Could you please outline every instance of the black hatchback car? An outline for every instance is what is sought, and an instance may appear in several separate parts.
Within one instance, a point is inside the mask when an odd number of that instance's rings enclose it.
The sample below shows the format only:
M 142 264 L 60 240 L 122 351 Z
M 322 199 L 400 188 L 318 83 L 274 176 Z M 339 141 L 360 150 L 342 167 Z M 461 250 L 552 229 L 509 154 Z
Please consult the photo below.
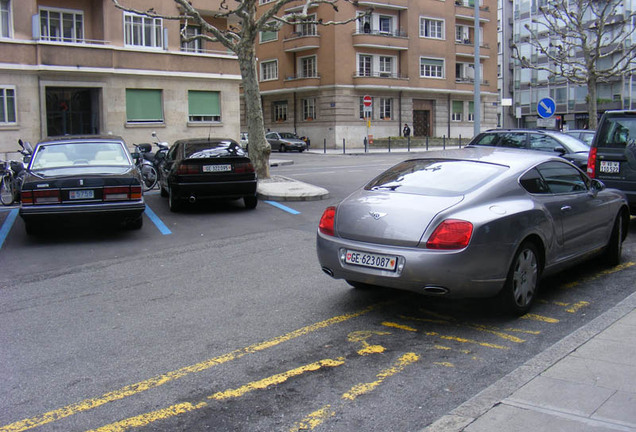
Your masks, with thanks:
M 23 182 L 21 194 L 21 204 L 19 212 L 25 223 L 27 233 L 31 234 L 37 231 L 45 221 L 56 220 L 62 222 L 79 217 L 102 218 L 109 221 L 114 219 L 121 222 L 129 228 L 138 229 L 142 227 L 145 204 L 142 194 L 141 177 L 122 138 L 114 136 L 66 136 L 43 140 L 36 145 Z
M 606 111 L 602 116 L 597 129 L 597 133 L 590 149 L 587 172 L 590 177 L 599 179 L 608 187 L 618 189 L 624 192 L 628 199 L 631 214 L 636 215 L 636 111 L 615 110 L 617 111 Z
M 468 146 L 488 146 L 513 148 L 547 152 L 554 154 L 555 152 L 578 167 L 585 171 L 588 160 L 589 147 L 578 139 L 557 131 L 549 130 L 515 129 L 492 129 L 478 134 L 474 139 L 469 142 Z
M 257 206 L 257 178 L 253 164 L 239 144 L 232 139 L 218 138 L 195 138 L 175 141 L 166 154 L 159 162 L 159 179 L 161 195 L 169 198 L 169 206 L 171 211 L 175 212 L 181 210 L 186 203 L 194 203 L 200 200 L 221 199 L 243 199 L 246 208 L 253 209 Z

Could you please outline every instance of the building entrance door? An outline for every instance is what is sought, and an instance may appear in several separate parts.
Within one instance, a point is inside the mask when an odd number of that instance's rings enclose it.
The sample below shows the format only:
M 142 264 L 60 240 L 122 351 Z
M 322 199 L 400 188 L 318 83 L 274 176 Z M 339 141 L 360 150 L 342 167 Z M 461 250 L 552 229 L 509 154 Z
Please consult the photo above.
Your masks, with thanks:
M 414 136 L 431 136 L 431 110 L 413 110 L 413 124 Z
M 88 88 L 46 87 L 46 104 L 47 136 L 98 134 L 100 129 L 99 120 L 99 89 Z

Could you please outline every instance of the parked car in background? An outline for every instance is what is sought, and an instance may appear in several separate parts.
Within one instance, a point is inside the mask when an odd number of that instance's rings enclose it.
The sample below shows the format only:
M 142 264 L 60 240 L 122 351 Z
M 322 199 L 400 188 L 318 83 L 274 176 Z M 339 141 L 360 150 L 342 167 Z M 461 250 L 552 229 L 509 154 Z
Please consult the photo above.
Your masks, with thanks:
M 145 205 L 142 193 L 142 179 L 122 138 L 113 136 L 93 136 L 79 137 L 66 136 L 44 140 L 37 143 L 27 169 L 27 173 L 22 184 L 20 215 L 24 221 L 27 233 L 32 234 L 43 224 L 48 224 L 53 220 L 69 220 L 76 217 L 102 217 L 109 220 L 116 219 L 128 228 L 137 229 L 142 228 Z
M 495 296 L 505 309 L 515 314 L 524 314 L 529 310 L 536 296 L 540 278 L 600 253 L 613 265 L 619 262 L 629 223 L 629 215 L 625 195 L 618 190 L 605 188 L 602 182 L 591 179 L 577 167 L 557 156 L 520 150 L 474 147 L 454 150 L 428 152 L 426 157 L 404 161 L 389 169 L 336 205 L 326 208 L 320 220 L 317 235 L 317 256 L 323 271 L 336 279 L 344 279 L 354 287 L 381 286 L 452 298 Z
M 584 170 L 587 166 L 589 147 L 577 139 L 563 133 L 551 130 L 511 129 L 492 129 L 479 134 L 469 142 L 468 146 L 484 146 L 512 148 L 546 152 L 553 154 L 557 154 Z
M 593 140 L 595 135 L 595 131 L 591 130 L 582 129 L 578 130 L 572 130 L 564 131 L 564 133 L 580 140 L 589 146 Z
M 254 166 L 240 145 L 232 139 L 220 138 L 179 139 L 171 147 L 159 163 L 161 196 L 168 197 L 170 210 L 174 212 L 181 210 L 186 203 L 194 203 L 200 200 L 223 199 L 243 199 L 246 208 L 253 209 L 257 206 L 257 179 Z
M 307 143 L 303 140 L 299 138 L 296 134 L 288 132 L 277 132 L 271 131 L 266 133 L 266 138 L 270 145 L 272 151 L 278 150 L 280 152 L 285 152 L 289 150 L 295 150 L 302 152 L 307 149 Z
M 631 213 L 636 215 L 636 111 L 624 111 L 606 111 L 600 119 L 595 138 L 591 146 L 587 171 L 590 177 L 600 179 L 610 187 L 621 190 L 627 195 Z

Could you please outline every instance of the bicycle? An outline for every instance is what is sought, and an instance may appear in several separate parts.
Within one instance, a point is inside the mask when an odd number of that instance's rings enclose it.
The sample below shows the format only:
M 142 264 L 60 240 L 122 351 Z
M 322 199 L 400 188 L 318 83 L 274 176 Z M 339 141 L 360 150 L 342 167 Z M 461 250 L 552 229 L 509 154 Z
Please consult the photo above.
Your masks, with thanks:
M 25 165 L 22 161 L 0 161 L 0 167 L 2 170 L 0 181 L 0 201 L 3 205 L 8 206 L 20 201 L 20 193 L 23 179 L 26 172 Z M 20 152 L 24 157 L 26 162 L 31 155 L 33 150 L 30 144 L 19 139 L 18 142 L 22 149 Z

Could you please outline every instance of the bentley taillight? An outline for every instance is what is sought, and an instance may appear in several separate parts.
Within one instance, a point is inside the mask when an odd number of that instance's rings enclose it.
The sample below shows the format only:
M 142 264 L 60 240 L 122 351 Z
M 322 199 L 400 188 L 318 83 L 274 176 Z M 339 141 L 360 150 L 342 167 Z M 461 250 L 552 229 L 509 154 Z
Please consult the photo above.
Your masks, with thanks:
M 471 222 L 453 219 L 449 219 L 442 222 L 434 231 L 427 242 L 426 247 L 430 249 L 440 249 L 449 250 L 466 248 L 472 236 L 473 226 Z
M 119 186 L 117 187 L 104 187 L 103 192 L 103 201 L 114 201 L 129 200 L 130 188 L 129 186 Z
M 326 235 L 334 236 L 335 233 L 334 228 L 335 222 L 336 206 L 330 206 L 325 209 L 319 223 L 319 231 Z

